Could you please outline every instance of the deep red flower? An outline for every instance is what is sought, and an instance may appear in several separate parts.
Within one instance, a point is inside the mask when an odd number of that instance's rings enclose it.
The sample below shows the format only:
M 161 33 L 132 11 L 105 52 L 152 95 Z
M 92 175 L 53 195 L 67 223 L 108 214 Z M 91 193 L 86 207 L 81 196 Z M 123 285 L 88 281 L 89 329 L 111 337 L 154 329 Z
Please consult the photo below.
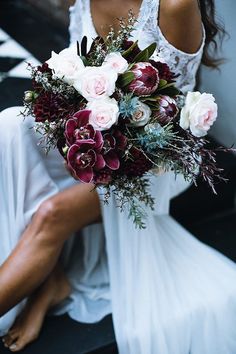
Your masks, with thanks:
M 116 144 L 116 140 L 111 134 L 107 133 L 103 135 L 104 142 L 102 152 L 107 167 L 112 170 L 116 170 L 119 169 L 120 165 L 120 163 L 118 155 L 116 151 L 115 152 Z
M 37 72 L 38 71 L 42 73 L 52 73 L 52 71 L 49 67 L 47 63 L 46 62 L 44 63 L 43 64 L 38 66 L 37 68 Z
M 132 63 L 135 57 L 136 57 L 141 51 L 137 44 L 134 48 L 125 58 L 129 63 Z M 134 42 L 129 40 L 125 40 L 123 43 L 123 47 L 124 51 L 125 51 L 131 47 L 134 43 Z
M 40 93 L 40 94 L 35 100 L 33 107 L 33 112 L 35 116 L 35 121 L 38 122 L 43 122 L 47 121 L 52 122 L 57 120 L 64 119 L 64 120 L 74 112 L 74 105 L 69 103 L 65 98 L 57 94 L 54 94 L 50 92 L 44 92 Z
M 105 167 L 105 162 L 101 154 L 97 154 L 95 150 L 85 148 L 81 145 L 73 144 L 69 149 L 67 155 L 67 161 L 68 167 L 72 174 L 74 178 L 81 180 L 82 182 L 89 183 L 93 181 L 94 175 L 94 170 L 98 170 Z
M 103 145 L 103 139 L 101 131 L 96 131 L 90 123 L 89 125 L 89 118 L 91 111 L 89 110 L 82 110 L 75 113 L 74 116 L 67 121 L 65 129 L 65 135 L 68 147 L 73 144 L 77 144 L 79 146 L 86 144 L 91 148 L 93 147 L 96 151 L 100 151 Z
M 94 183 L 97 185 L 102 185 L 107 184 L 112 181 L 112 172 L 109 168 L 105 168 L 97 172 L 95 172 L 94 179 Z
M 119 129 L 115 129 L 113 133 L 113 135 L 116 141 L 116 149 L 123 151 L 124 151 L 127 145 L 128 140 L 126 136 L 122 134 L 122 133 Z
M 153 67 L 150 63 L 146 62 L 141 62 L 136 64 L 132 67 L 131 72 L 134 74 L 135 78 L 128 86 L 129 91 L 130 91 L 139 96 L 147 96 L 155 92 L 158 87 L 159 81 L 159 74 L 157 69 Z
M 171 82 L 173 82 L 177 76 L 177 75 L 170 70 L 169 66 L 165 63 L 163 63 L 159 61 L 150 60 L 150 62 L 154 68 L 155 67 L 158 70 L 160 79 L 165 80 L 170 83 Z
M 122 172 L 128 176 L 132 177 L 135 176 L 140 177 L 142 176 L 152 168 L 152 164 L 138 148 L 132 147 L 129 151 L 129 159 L 124 162 L 122 168 Z
M 172 120 L 176 117 L 179 111 L 175 100 L 169 96 L 163 95 L 159 95 L 157 99 L 158 105 L 158 109 L 154 111 L 155 113 L 155 117 L 157 118 L 158 122 L 162 124 L 166 124 Z

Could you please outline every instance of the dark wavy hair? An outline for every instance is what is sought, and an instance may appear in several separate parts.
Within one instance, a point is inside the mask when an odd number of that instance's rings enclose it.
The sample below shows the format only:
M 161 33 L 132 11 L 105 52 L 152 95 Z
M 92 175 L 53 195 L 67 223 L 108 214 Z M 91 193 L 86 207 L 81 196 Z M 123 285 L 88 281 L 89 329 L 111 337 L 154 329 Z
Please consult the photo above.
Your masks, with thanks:
M 198 0 L 200 9 L 201 11 L 202 21 L 204 25 L 206 33 L 206 42 L 203 54 L 202 63 L 209 67 L 216 68 L 222 63 L 223 59 L 214 57 L 217 51 L 220 44 L 221 47 L 222 41 L 226 34 L 224 27 L 216 18 L 215 8 L 215 4 L 214 0 Z M 219 40 L 215 40 L 218 36 Z

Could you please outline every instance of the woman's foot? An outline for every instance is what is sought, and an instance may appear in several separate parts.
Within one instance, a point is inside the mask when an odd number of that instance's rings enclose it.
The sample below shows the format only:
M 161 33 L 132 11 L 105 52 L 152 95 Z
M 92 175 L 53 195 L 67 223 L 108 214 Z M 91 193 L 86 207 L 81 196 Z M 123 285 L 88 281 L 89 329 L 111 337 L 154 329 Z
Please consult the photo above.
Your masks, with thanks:
M 23 349 L 27 345 L 33 341 L 36 340 L 41 330 L 45 316 L 49 309 L 63 301 L 67 297 L 69 296 L 71 289 L 67 279 L 62 271 L 58 266 L 52 273 L 42 286 L 30 297 L 24 309 L 15 322 L 13 326 L 8 333 L 3 339 L 4 345 L 13 352 L 17 352 Z

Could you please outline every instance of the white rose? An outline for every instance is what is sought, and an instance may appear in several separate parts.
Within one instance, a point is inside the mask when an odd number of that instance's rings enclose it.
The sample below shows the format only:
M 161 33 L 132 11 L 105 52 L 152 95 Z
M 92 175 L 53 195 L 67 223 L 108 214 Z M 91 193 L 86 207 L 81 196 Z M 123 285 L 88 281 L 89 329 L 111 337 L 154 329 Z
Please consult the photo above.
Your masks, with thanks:
M 129 65 L 126 59 L 122 57 L 122 55 L 118 52 L 114 52 L 110 53 L 106 56 L 103 64 L 101 65 L 104 66 L 110 67 L 119 74 L 121 74 L 125 72 L 128 68 L 128 64 Z
M 93 126 L 95 130 L 107 130 L 111 128 L 111 126 L 117 123 L 119 115 L 119 110 L 117 101 L 113 98 L 113 99 L 107 97 L 88 102 L 87 107 L 88 110 L 92 110 L 89 119 L 89 123 Z
M 52 52 L 52 56 L 51 57 L 46 63 L 48 64 L 49 68 L 53 70 L 53 76 L 54 78 L 58 78 L 67 83 L 71 85 L 73 85 L 74 81 L 76 80 L 79 73 L 83 70 L 84 70 L 84 66 L 83 62 L 79 56 L 77 55 L 76 48 L 74 45 L 73 47 L 67 48 L 63 50 L 58 54 L 54 52 Z
M 206 135 L 208 131 L 215 121 L 217 117 L 217 113 L 218 109 L 216 102 L 215 104 L 215 99 L 212 94 L 205 93 L 201 94 L 200 92 L 188 92 L 186 99 L 185 104 L 181 112 L 180 119 L 180 126 L 185 130 L 189 128 L 192 134 L 197 137 L 201 137 Z
M 117 73 L 113 69 L 105 67 L 86 67 L 75 82 L 74 85 L 75 89 L 84 97 L 88 100 L 98 99 L 102 97 L 110 96 L 114 93 L 116 81 L 118 77 Z
M 130 119 L 130 123 L 134 126 L 138 127 L 146 125 L 147 123 L 150 119 L 152 112 L 149 106 L 139 101 L 138 100 L 137 109 Z

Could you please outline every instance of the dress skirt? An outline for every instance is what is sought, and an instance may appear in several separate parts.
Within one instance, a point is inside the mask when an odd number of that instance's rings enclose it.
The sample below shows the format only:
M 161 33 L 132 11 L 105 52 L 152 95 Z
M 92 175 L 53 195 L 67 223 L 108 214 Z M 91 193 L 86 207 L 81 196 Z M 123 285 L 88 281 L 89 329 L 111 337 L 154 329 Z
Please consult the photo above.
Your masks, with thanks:
M 72 292 L 69 298 L 57 308 L 55 314 L 67 313 L 74 319 L 81 322 L 95 323 L 111 312 L 120 354 L 236 354 L 236 265 L 218 252 L 200 242 L 173 219 L 169 214 L 169 205 L 170 199 L 188 187 L 182 176 L 175 177 L 171 171 L 151 178 L 151 189 L 156 201 L 155 210 L 148 212 L 145 230 L 138 230 L 128 218 L 127 211 L 121 213 L 112 194 L 108 205 L 103 204 L 103 190 L 98 189 L 104 222 L 89 226 L 71 236 L 65 244 L 61 258 L 67 276 L 72 286 Z M 34 122 L 32 117 L 23 118 L 19 113 L 23 107 L 13 107 L 3 111 L 0 116 L 0 264 L 2 264 L 14 248 L 33 215 L 43 201 L 56 193 L 77 183 L 68 173 L 64 166 L 64 162 L 57 150 L 51 150 L 47 155 L 39 144 L 39 136 L 33 128 Z M 12 325 L 16 317 L 25 305 L 24 300 L 0 319 L 0 336 L 4 335 Z

